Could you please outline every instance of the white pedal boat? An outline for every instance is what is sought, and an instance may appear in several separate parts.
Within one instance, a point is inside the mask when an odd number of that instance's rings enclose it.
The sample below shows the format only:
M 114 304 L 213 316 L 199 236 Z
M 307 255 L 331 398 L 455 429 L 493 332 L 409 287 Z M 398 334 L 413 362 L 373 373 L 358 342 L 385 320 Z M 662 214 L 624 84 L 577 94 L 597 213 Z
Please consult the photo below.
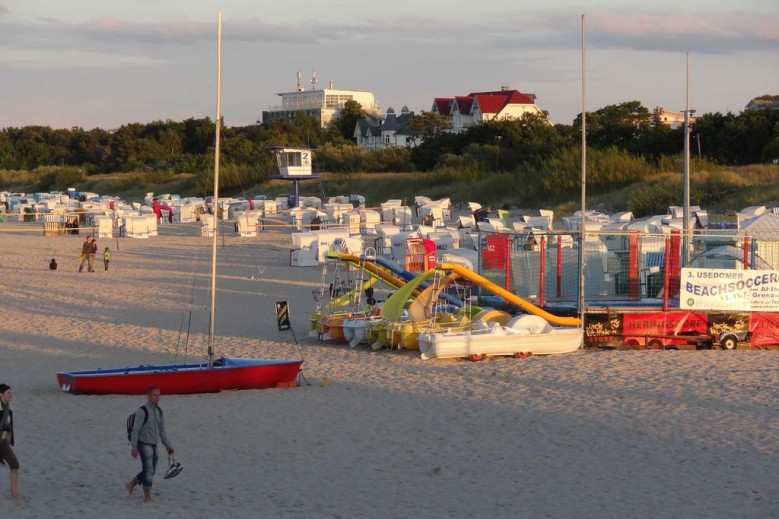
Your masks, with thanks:
M 418 341 L 422 359 L 445 358 L 468 358 L 474 361 L 482 360 L 488 356 L 514 356 L 522 358 L 532 355 L 548 355 L 570 353 L 581 347 L 584 329 L 576 327 L 554 327 L 541 317 L 533 315 L 523 315 L 513 318 L 504 326 L 496 322 L 475 323 L 475 329 L 457 332 L 423 333 L 419 334 Z

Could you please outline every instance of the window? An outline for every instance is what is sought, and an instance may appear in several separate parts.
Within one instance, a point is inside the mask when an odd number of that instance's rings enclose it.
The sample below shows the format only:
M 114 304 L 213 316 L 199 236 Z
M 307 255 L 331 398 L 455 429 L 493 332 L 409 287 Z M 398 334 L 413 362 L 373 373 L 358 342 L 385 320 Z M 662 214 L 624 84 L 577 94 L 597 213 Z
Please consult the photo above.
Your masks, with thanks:
M 335 109 L 342 108 L 347 101 L 353 100 L 353 95 L 327 95 L 325 101 L 325 108 L 330 109 Z
M 301 154 L 298 152 L 287 152 L 286 155 L 286 162 L 288 166 L 301 166 Z

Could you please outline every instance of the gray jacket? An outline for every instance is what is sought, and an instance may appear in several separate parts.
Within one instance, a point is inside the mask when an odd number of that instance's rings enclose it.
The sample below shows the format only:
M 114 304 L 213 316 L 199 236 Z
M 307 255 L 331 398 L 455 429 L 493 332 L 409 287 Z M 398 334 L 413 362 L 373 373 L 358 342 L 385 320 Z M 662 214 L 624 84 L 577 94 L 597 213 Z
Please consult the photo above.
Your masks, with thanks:
M 159 407 L 147 402 L 143 407 L 136 410 L 133 429 L 131 433 L 131 445 L 136 446 L 139 441 L 146 444 L 156 445 L 159 438 L 168 450 L 171 446 L 168 440 L 165 428 L 164 415 Z M 149 417 L 144 425 L 144 413 L 143 408 L 146 408 Z

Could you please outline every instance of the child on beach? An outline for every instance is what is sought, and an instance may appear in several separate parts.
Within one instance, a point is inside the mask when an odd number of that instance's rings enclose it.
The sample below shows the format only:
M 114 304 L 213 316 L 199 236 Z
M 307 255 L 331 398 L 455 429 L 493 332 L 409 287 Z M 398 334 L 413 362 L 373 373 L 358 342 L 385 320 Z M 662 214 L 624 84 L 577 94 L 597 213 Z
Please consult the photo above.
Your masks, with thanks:
M 106 247 L 103 253 L 103 256 L 104 268 L 106 272 L 108 270 L 109 262 L 111 254 L 109 248 L 110 247 Z

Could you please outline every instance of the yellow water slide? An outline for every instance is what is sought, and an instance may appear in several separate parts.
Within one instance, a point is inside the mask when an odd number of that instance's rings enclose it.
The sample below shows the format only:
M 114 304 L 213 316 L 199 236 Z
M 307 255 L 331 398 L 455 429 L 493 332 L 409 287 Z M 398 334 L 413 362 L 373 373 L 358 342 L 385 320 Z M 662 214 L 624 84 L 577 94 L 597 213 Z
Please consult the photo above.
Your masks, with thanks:
M 454 264 L 444 263 L 435 268 L 444 271 L 451 271 L 481 287 L 510 303 L 518 307 L 527 313 L 539 316 L 552 324 L 560 326 L 581 327 L 581 319 L 574 317 L 563 317 L 554 315 L 506 290 L 487 279 L 470 270 L 459 265 Z
M 348 262 L 354 266 L 361 269 L 378 278 L 383 282 L 392 288 L 399 288 L 405 285 L 406 281 L 395 276 L 385 269 L 377 265 L 372 260 L 361 260 L 360 256 L 351 254 L 338 254 L 337 257 L 340 261 Z M 417 289 L 411 294 L 415 297 L 420 293 Z
M 385 301 L 381 311 L 381 317 L 387 320 L 396 320 L 400 318 L 408 300 L 412 296 L 419 297 L 418 286 L 435 275 L 435 271 L 430 270 L 422 273 L 401 287 Z
M 379 280 L 375 277 L 371 276 L 366 280 L 364 280 L 361 286 L 357 289 L 353 289 L 328 302 L 325 306 L 328 309 L 332 310 L 337 309 L 354 304 L 355 300 L 357 299 L 358 295 L 375 284 Z
M 436 303 L 441 292 L 446 289 L 447 285 L 456 279 L 459 275 L 455 273 L 450 273 L 439 283 L 432 283 L 419 294 L 407 308 L 408 313 L 410 320 L 422 320 L 429 319 L 432 315 L 432 311 Z

